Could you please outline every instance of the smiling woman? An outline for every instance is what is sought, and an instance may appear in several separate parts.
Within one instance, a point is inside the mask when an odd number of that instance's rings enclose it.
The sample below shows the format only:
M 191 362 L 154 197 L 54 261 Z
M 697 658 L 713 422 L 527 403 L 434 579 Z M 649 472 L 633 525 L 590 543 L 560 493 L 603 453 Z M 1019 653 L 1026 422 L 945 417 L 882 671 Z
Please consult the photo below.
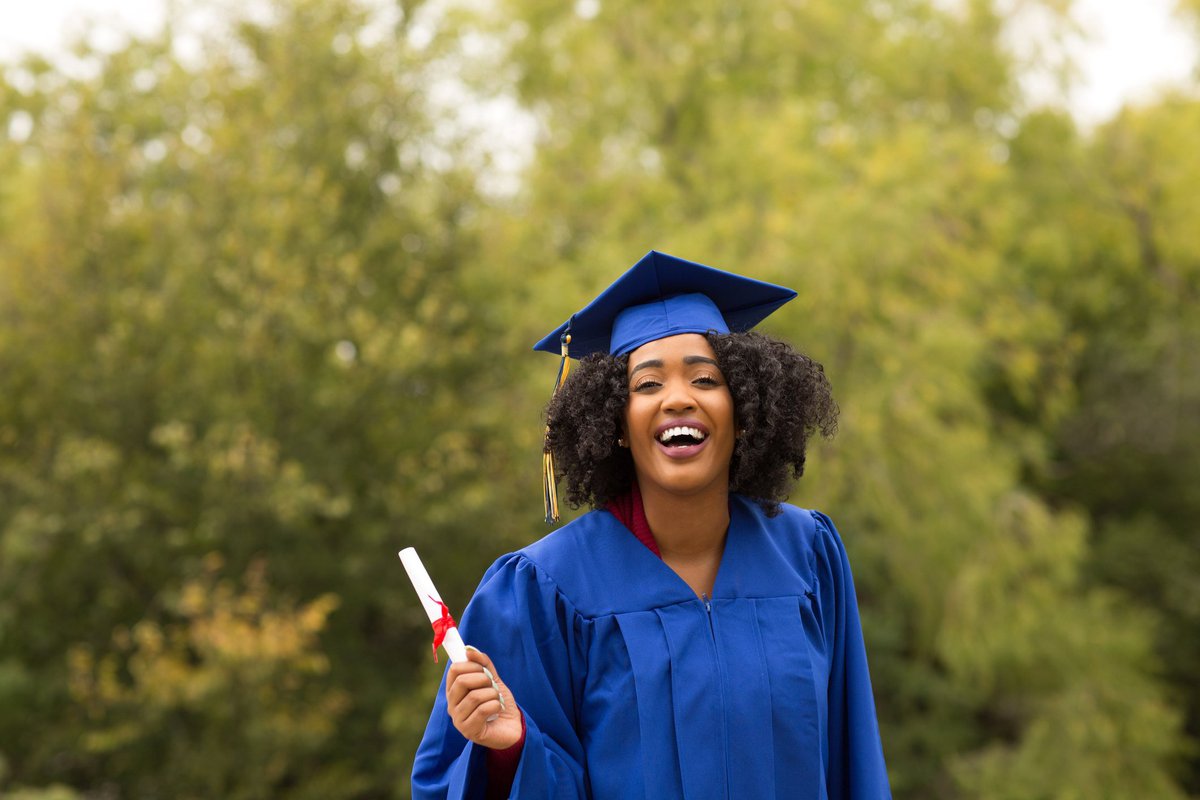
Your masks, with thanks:
M 784 343 L 752 332 L 705 335 L 734 401 L 737 444 L 730 460 L 729 489 L 754 499 L 768 515 L 774 515 L 794 480 L 804 473 L 808 439 L 816 433 L 831 437 L 836 431 L 838 411 L 822 366 Z M 629 452 L 617 447 L 631 393 L 627 375 L 630 357 L 593 354 L 585 357 L 548 407 L 549 443 L 567 486 L 566 496 L 571 505 L 602 507 L 627 493 L 634 480 L 634 464 Z
M 783 504 L 790 481 L 803 473 L 806 442 L 813 432 L 833 433 L 837 411 L 821 366 L 787 346 L 747 330 L 796 295 L 792 291 L 652 251 L 591 303 L 537 345 L 554 353 L 562 342 L 583 359 L 549 405 L 547 443 L 563 473 L 572 504 L 589 503 L 597 509 L 518 553 L 503 557 L 488 571 L 462 619 L 461 632 L 480 649 L 449 669 L 414 766 L 413 797 L 776 798 L 871 800 L 890 797 L 850 569 L 840 538 L 827 516 Z

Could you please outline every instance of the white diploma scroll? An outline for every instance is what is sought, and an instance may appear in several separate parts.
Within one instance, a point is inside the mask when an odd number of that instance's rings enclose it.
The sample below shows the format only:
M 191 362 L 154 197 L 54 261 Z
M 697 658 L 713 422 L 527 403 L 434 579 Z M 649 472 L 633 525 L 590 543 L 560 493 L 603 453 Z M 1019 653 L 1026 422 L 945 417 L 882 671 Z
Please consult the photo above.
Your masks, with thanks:
M 409 546 L 399 552 L 399 556 L 407 573 L 426 612 L 431 624 L 442 618 L 442 601 L 415 549 Z M 452 663 L 465 662 L 467 658 L 464 643 L 456 627 L 449 627 L 445 634 L 442 645 Z

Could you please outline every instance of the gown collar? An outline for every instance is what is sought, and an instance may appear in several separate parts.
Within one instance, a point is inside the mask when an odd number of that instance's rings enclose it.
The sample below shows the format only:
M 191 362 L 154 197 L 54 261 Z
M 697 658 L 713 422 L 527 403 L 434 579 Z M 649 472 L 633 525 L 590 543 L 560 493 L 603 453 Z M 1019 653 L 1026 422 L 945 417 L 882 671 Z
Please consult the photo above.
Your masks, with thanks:
M 712 599 L 773 595 L 770 586 L 779 589 L 790 585 L 791 591 L 801 593 L 808 588 L 809 581 L 804 579 L 804 567 L 793 563 L 779 552 L 779 542 L 772 541 L 771 522 L 750 499 L 730 493 L 730 524 L 720 565 L 713 587 Z M 697 598 L 687 583 L 664 562 L 648 525 L 640 493 L 635 485 L 628 494 L 606 505 L 605 510 L 621 524 L 615 527 L 604 548 L 620 562 L 630 593 L 654 595 L 643 599 L 652 603 L 692 601 Z
M 611 509 L 601 509 L 587 515 L 528 548 L 525 553 L 548 573 L 584 617 L 650 610 L 700 600 L 684 580 L 625 526 Z M 812 520 L 808 513 L 786 507 L 783 514 L 769 519 L 754 501 L 736 494 L 730 494 L 730 525 L 711 599 L 715 601 L 803 595 L 812 584 Z

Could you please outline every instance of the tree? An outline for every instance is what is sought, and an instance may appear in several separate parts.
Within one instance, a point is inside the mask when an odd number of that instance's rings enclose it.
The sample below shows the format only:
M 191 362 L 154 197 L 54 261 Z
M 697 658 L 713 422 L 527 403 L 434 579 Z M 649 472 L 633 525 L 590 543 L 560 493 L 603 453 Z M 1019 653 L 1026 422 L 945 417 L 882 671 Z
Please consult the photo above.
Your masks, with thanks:
M 1168 96 L 1142 109 L 1126 109 L 1086 141 L 1061 134 L 1065 123 L 1048 115 L 1028 122 L 1013 149 L 1027 204 L 1025 239 L 1014 249 L 1013 262 L 1042 298 L 1056 309 L 1075 340 L 1069 360 L 1055 359 L 1076 389 L 1067 406 L 1052 415 L 1006 400 L 1000 409 L 1038 421 L 1048 441 L 1050 457 L 1031 470 L 1034 485 L 1056 504 L 1082 509 L 1092 524 L 1091 580 L 1123 591 L 1122 602 L 1157 612 L 1156 648 L 1192 738 L 1200 731 L 1200 700 L 1193 677 L 1200 623 L 1196 519 L 1200 504 L 1197 492 L 1200 403 L 1200 336 L 1195 311 L 1200 305 L 1200 261 L 1190 223 L 1198 209 L 1190 186 L 1200 166 L 1186 142 L 1200 132 L 1200 104 L 1179 96 Z M 1193 757 L 1184 783 L 1192 792 L 1200 790 L 1200 773 Z
M 401 783 L 428 702 L 420 666 L 428 630 L 393 555 L 404 544 L 447 547 L 427 555 L 450 597 L 460 604 L 480 568 L 451 552 L 498 553 L 516 515 L 502 513 L 511 497 L 488 481 L 510 471 L 510 405 L 503 394 L 502 324 L 487 301 L 498 289 L 481 257 L 476 176 L 464 142 L 447 133 L 424 92 L 455 46 L 451 35 L 416 36 L 420 4 L 408 5 L 391 20 L 352 2 L 280 2 L 259 22 L 238 16 L 205 38 L 198 62 L 177 54 L 168 35 L 103 53 L 79 46 L 92 76 L 75 79 L 34 58 L 7 70 L 1 119 L 21 115 L 29 135 L 0 144 L 4 188 L 0 205 L 0 370 L 6 382 L 0 409 L 0 735 L 11 781 L 202 797 L 221 785 L 223 796 L 381 796 Z M 303 625 L 303 641 L 255 671 L 201 635 L 221 608 L 195 610 L 186 599 L 198 579 L 217 587 L 261 562 L 268 578 L 250 588 L 242 647 L 267 647 L 274 623 Z M 286 718 L 304 723 L 271 752 L 269 770 L 253 776 L 219 747 L 274 734 Z M 83 693 L 95 715 L 74 716 L 72 686 L 90 674 L 100 688 Z M 183 771 L 170 743 L 204 742 L 202 761 Z M 172 697 L 156 676 L 177 679 Z M 205 579 L 215 553 L 224 567 Z

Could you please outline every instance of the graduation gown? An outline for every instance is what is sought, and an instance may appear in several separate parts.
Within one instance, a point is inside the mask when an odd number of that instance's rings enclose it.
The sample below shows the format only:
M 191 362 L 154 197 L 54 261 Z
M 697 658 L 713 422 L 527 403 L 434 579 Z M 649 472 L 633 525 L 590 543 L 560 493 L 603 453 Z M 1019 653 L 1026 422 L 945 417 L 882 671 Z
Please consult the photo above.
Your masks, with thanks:
M 626 798 L 706 800 L 784 798 L 791 800 L 877 800 L 890 797 L 851 573 L 844 547 L 831 521 L 820 513 L 784 505 L 781 515 L 770 519 L 749 499 L 732 494 L 728 536 L 711 598 L 700 597 L 608 511 L 593 511 L 521 551 L 500 558 L 487 572 L 460 621 L 463 638 L 490 656 L 525 715 L 526 738 L 510 795 L 515 798 Z M 486 749 L 467 741 L 455 730 L 445 709 L 444 678 L 412 770 L 413 799 L 482 797 L 486 781 Z

